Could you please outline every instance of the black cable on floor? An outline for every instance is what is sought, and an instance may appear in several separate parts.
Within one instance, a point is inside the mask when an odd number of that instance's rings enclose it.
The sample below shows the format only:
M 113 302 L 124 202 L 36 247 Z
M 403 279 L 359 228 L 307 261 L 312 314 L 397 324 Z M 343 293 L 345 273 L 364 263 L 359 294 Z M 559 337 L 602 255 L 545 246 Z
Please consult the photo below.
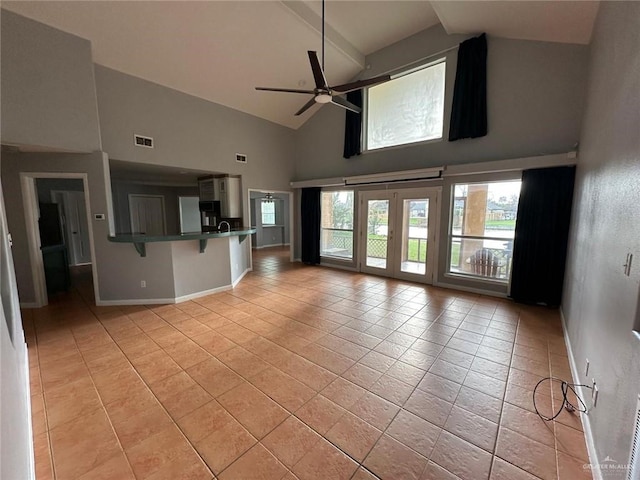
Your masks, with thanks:
M 591 389 L 592 387 L 588 385 L 578 384 L 572 384 L 560 379 L 553 377 L 546 377 L 539 381 L 536 385 L 533 391 L 533 402 L 534 408 L 539 417 L 546 421 L 550 421 L 558 417 L 564 408 L 571 412 L 576 411 L 583 413 L 587 413 L 587 408 L 580 396 L 576 392 L 574 387 L 585 387 Z M 563 401 L 559 408 L 552 417 L 548 417 L 540 413 L 536 404 L 536 391 L 541 384 L 547 381 L 561 383 L 561 388 L 563 396 Z M 576 397 L 581 407 L 572 404 L 568 399 L 568 392 L 571 391 Z M 553 390 L 552 392 L 552 398 L 553 396 Z

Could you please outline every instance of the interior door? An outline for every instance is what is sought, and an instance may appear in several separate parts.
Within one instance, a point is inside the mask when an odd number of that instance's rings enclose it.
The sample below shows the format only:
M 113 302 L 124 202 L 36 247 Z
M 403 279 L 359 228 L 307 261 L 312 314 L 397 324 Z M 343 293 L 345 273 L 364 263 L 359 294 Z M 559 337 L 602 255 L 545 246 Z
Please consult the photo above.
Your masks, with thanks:
M 52 201 L 61 205 L 61 222 L 66 243 L 68 250 L 70 265 L 79 265 L 91 263 L 91 255 L 87 215 L 84 191 L 52 191 Z
M 131 221 L 131 230 L 133 234 L 150 235 L 166 235 L 164 197 L 159 195 L 139 195 L 129 194 L 129 202 Z
M 437 224 L 439 189 L 418 188 L 361 192 L 361 209 L 359 263 L 362 272 L 425 283 L 432 283 L 437 251 L 436 234 Z

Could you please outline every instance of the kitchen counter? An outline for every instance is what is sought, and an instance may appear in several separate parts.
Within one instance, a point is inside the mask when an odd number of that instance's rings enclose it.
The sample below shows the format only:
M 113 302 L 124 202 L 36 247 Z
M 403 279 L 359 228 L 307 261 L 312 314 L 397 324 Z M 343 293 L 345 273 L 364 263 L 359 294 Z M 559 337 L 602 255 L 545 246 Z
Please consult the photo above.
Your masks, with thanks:
M 165 304 L 185 301 L 233 288 L 251 269 L 251 235 L 255 230 L 247 227 L 222 232 L 167 235 L 115 235 L 107 237 L 115 260 L 111 263 L 106 262 L 103 269 L 113 269 L 112 276 L 118 276 L 119 282 L 107 285 L 111 290 L 109 299 L 114 305 L 151 304 Z
M 204 253 L 208 239 L 238 236 L 241 243 L 247 236 L 256 232 L 256 228 L 244 227 L 240 227 L 229 231 L 205 232 L 190 233 L 167 235 L 121 234 L 107 237 L 110 242 L 123 243 L 132 243 L 141 257 L 146 257 L 146 244 L 154 242 L 166 242 L 181 241 L 198 240 L 200 245 L 200 253 Z

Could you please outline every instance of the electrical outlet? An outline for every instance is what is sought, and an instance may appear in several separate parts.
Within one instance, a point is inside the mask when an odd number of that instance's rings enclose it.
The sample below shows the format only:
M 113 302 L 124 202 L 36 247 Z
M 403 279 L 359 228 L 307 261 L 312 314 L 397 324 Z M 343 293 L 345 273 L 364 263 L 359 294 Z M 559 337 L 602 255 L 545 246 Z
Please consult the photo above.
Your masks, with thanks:
M 592 379 L 593 382 L 592 387 L 592 408 L 595 408 L 597 403 L 598 395 L 598 390 L 597 385 L 595 379 Z
M 146 282 L 147 281 L 143 280 L 141 282 L 141 288 L 146 288 Z
M 588 359 L 586 359 L 585 366 L 585 370 L 584 374 L 586 378 L 587 377 L 589 372 L 590 363 Z

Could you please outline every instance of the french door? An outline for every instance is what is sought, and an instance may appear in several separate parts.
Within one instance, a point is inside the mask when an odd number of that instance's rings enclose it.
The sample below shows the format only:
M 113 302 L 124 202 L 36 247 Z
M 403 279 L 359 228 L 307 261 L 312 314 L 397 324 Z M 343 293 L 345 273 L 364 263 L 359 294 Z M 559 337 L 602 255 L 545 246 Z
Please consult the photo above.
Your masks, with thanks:
M 437 206 L 441 189 L 433 188 L 404 189 L 360 192 L 359 252 L 358 264 L 361 272 L 432 284 L 434 268 L 437 254 L 436 234 L 438 214 Z

